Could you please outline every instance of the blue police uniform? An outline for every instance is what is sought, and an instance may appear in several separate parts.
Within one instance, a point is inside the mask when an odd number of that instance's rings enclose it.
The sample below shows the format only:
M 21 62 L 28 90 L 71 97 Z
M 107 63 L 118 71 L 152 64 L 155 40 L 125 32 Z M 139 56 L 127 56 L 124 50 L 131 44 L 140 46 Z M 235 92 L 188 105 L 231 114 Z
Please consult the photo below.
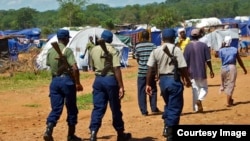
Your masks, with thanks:
M 81 138 L 80 138 L 75 135 L 74 136 L 75 130 L 75 126 L 77 123 L 78 107 L 77 109 L 76 97 L 77 89 L 76 85 L 81 85 L 76 82 L 75 78 L 72 78 L 72 77 L 66 69 L 61 71 L 63 72 L 59 74 L 58 75 L 58 71 L 63 64 L 64 66 L 63 62 L 54 58 L 59 58 L 58 54 L 54 48 L 52 48 L 48 51 L 46 63 L 50 68 L 52 76 L 52 78 L 49 89 L 50 91 L 49 95 L 51 104 L 51 111 L 48 116 L 46 121 L 47 127 L 43 137 L 45 141 L 52 141 L 54 140 L 52 136 L 53 128 L 57 123 L 62 113 L 64 105 L 65 103 L 67 110 L 68 135 L 67 140 L 68 141 L 81 141 Z M 67 60 L 68 64 L 72 66 L 76 64 L 75 58 L 73 52 L 70 48 L 66 48 L 65 45 L 60 42 L 59 42 L 58 46 Z M 69 35 L 69 31 L 61 29 L 57 33 L 57 38 L 65 42 L 68 42 L 70 37 Z
M 121 111 L 121 101 L 119 97 L 119 91 L 120 87 L 116 78 L 114 74 L 113 68 L 110 68 L 105 75 L 102 75 L 102 71 L 104 68 L 105 62 L 105 58 L 100 57 L 104 55 L 104 52 L 101 46 L 96 46 L 90 51 L 90 55 L 92 59 L 93 63 L 92 63 L 95 70 L 95 74 L 96 76 L 93 85 L 92 84 L 93 90 L 93 105 L 94 105 L 91 116 L 91 120 L 89 128 L 91 132 L 91 134 L 90 141 L 96 141 L 97 132 L 101 126 L 102 122 L 102 119 L 107 109 L 108 102 L 112 113 L 112 119 L 113 123 L 112 124 L 118 135 L 117 137 L 117 141 L 125 141 L 131 138 L 131 134 L 125 133 L 124 132 L 124 122 L 122 118 L 123 113 Z M 113 67 L 120 67 L 120 62 L 119 51 L 113 47 L 108 43 L 112 42 L 113 33 L 109 32 L 111 31 L 104 30 L 101 37 L 103 39 L 107 42 L 106 45 L 107 49 L 112 56 L 112 63 Z
M 54 58 L 58 58 L 58 54 L 56 52 L 52 47 L 48 52 L 47 60 L 47 64 L 51 67 L 52 79 L 50 86 L 50 92 L 49 96 L 50 96 L 52 110 L 47 119 L 47 123 L 52 123 L 56 124 L 62 113 L 64 104 L 65 103 L 68 112 L 68 116 L 67 119 L 68 125 L 76 125 L 77 121 L 77 117 L 78 111 L 76 104 L 76 87 L 74 82 L 70 76 L 71 75 L 64 73 L 66 74 L 59 75 L 59 76 L 56 74 L 58 69 L 58 62 L 59 61 Z M 69 58 L 71 58 L 72 59 L 68 59 L 70 64 L 71 64 L 75 63 L 73 53 L 68 47 L 65 51 L 64 55 Z M 60 47 L 62 51 L 65 47 L 63 44 L 59 43 L 59 47 Z
M 101 74 L 102 69 L 103 71 L 105 59 L 100 57 L 103 55 L 103 51 L 100 46 L 96 46 L 91 50 L 90 54 L 92 58 L 95 70 L 95 74 L 96 76 L 92 88 L 93 86 L 93 100 L 94 108 L 92 112 L 91 119 L 90 130 L 93 131 L 98 131 L 101 125 L 102 118 L 104 115 L 106 111 L 108 102 L 109 102 L 111 110 L 112 110 L 113 118 L 113 125 L 116 130 L 124 130 L 124 123 L 122 119 L 121 104 L 120 105 L 119 92 L 119 86 L 117 81 L 114 75 L 112 68 L 107 72 L 107 75 L 103 76 Z M 113 57 L 113 66 L 115 67 L 120 66 L 119 52 L 113 47 L 109 44 L 106 44 L 107 48 L 112 55 Z
M 167 137 L 169 141 L 172 141 L 172 127 L 179 124 L 181 114 L 183 107 L 183 95 L 184 87 L 182 82 L 180 78 L 179 79 L 175 79 L 174 74 L 174 65 L 170 64 L 171 58 L 163 51 L 165 47 L 167 47 L 169 51 L 173 53 L 173 55 L 177 57 L 176 58 L 178 62 L 178 68 L 183 68 L 187 66 L 187 65 L 182 52 L 179 47 L 175 47 L 175 45 L 170 43 L 164 43 L 164 44 L 151 52 L 147 65 L 152 68 L 156 62 L 158 66 L 159 78 L 159 84 L 161 92 L 162 97 L 165 103 L 164 112 L 162 116 L 162 117 L 164 121 L 164 129 L 163 136 Z M 173 29 L 164 29 L 161 35 L 165 38 L 172 38 L 176 35 Z

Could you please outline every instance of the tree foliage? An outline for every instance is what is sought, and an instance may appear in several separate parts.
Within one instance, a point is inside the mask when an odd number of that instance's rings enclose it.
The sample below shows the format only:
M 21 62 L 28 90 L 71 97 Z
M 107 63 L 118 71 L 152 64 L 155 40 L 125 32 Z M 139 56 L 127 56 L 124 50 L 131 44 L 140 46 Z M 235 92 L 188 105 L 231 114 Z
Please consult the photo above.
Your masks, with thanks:
M 111 29 L 117 24 L 129 23 L 134 24 L 145 24 L 158 26 L 158 28 L 173 27 L 177 26 L 181 21 L 191 19 L 214 17 L 221 18 L 232 18 L 236 16 L 249 16 L 250 2 L 241 0 L 171 0 L 167 0 L 162 3 L 153 3 L 145 5 L 128 5 L 124 7 L 111 7 L 105 4 L 95 4 L 87 5 L 89 1 L 87 0 L 57 0 L 60 6 L 59 9 L 40 12 L 28 7 L 15 10 L 0 10 L 0 30 L 30 28 L 35 26 L 44 29 L 45 33 L 53 32 L 58 28 L 64 27 L 85 26 L 102 26 Z

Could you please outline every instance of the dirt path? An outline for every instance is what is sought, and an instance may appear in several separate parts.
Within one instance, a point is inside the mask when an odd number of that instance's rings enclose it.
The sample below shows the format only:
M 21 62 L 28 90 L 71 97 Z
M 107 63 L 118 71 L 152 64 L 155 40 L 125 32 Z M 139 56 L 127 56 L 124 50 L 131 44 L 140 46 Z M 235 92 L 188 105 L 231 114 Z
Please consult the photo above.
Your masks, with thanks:
M 36 88 L 36 90 L 30 89 L 21 92 L 15 90 L 3 93 L 0 93 L 0 141 L 14 141 L 18 140 L 23 141 L 43 141 L 42 136 L 45 129 L 45 123 L 50 107 L 48 95 L 48 85 Z M 248 108 L 250 105 L 250 95 L 248 91 L 250 86 L 248 83 L 250 80 L 249 74 L 243 76 L 243 72 L 239 67 L 237 82 L 234 97 L 237 106 L 226 108 L 226 98 L 224 94 L 219 94 L 218 91 L 220 83 L 220 77 L 218 72 L 213 79 L 208 78 L 209 92 L 203 104 L 205 112 L 201 114 L 193 113 L 191 105 L 192 96 L 191 92 L 191 88 L 185 88 L 184 97 L 185 102 L 180 124 L 250 124 L 250 111 Z M 124 81 L 126 90 L 126 96 L 122 102 L 122 112 L 123 110 L 126 131 L 131 132 L 133 136 L 132 141 L 162 141 L 165 139 L 162 136 L 163 120 L 161 119 L 161 115 L 150 115 L 146 117 L 142 116 L 139 111 L 137 101 L 136 84 L 136 80 L 124 77 Z M 111 114 L 109 109 L 108 109 L 104 118 L 103 119 L 103 123 L 98 134 L 98 140 L 109 141 L 116 141 L 116 133 L 112 126 Z M 89 137 L 89 131 L 88 126 L 89 126 L 91 110 L 79 110 L 79 122 L 77 126 L 77 135 L 87 140 Z M 54 130 L 53 136 L 56 141 L 66 141 L 67 132 L 66 115 L 66 110 L 64 110 L 63 114 Z M 135 60 L 129 60 L 130 67 L 123 69 L 123 76 L 129 76 L 133 71 L 137 71 L 137 67 Z M 78 94 L 90 93 L 93 80 L 89 79 L 90 80 L 81 80 L 85 88 L 84 92 Z M 164 104 L 162 99 L 159 95 L 158 100 L 158 107 L 163 111 Z M 244 57 L 243 60 L 250 59 L 249 57 Z M 26 106 L 24 105 L 32 105 L 35 107 Z M 249 73 L 250 73 L 250 68 L 247 68 Z

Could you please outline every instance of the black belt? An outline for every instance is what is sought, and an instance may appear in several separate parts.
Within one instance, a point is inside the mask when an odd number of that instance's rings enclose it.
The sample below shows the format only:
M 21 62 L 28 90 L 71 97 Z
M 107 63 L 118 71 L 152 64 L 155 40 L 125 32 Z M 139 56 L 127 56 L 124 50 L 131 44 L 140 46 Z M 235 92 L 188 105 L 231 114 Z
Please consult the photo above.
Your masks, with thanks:
M 68 77 L 70 75 L 66 74 L 62 74 L 60 75 L 52 75 L 52 78 L 57 77 Z
M 103 76 L 101 77 L 110 76 L 114 76 L 114 74 L 109 74 L 103 75 L 99 74 L 95 74 L 95 76 Z
M 174 76 L 174 74 L 172 73 L 168 73 L 166 74 L 159 74 L 160 78 L 162 76 Z

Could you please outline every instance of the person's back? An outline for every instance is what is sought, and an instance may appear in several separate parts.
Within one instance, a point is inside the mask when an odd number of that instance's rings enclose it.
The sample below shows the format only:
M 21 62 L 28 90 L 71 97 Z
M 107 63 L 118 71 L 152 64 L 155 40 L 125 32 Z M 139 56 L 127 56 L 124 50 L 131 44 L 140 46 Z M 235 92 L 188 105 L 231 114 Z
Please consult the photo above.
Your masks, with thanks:
M 148 68 L 147 63 L 150 55 L 153 50 L 156 49 L 156 45 L 155 45 L 149 41 L 149 32 L 145 30 L 145 31 L 142 32 L 142 42 L 138 43 L 135 48 L 135 58 L 137 59 L 138 67 L 137 88 L 138 86 L 138 102 L 140 111 L 143 116 L 147 116 L 148 115 L 147 104 L 147 96 L 145 91 L 146 83 L 146 76 Z M 151 109 L 152 113 L 156 113 L 160 112 L 160 111 L 157 106 L 157 90 L 156 79 L 154 74 L 156 74 L 156 67 L 154 67 L 152 74 L 154 77 L 151 78 L 150 82 L 151 82 L 153 94 L 149 97 L 149 101 Z
M 221 59 L 222 63 L 222 66 L 224 66 L 232 64 L 236 65 L 237 54 L 238 52 L 237 48 L 230 46 L 228 47 L 224 47 L 219 50 L 219 55 Z
M 189 77 L 194 78 L 207 78 L 206 71 L 206 62 L 211 59 L 211 58 L 208 46 L 204 43 L 196 40 L 197 41 L 192 41 L 187 45 L 185 50 L 184 52 L 184 56 L 185 56 L 189 71 L 191 76 Z
M 222 91 L 226 94 L 227 98 L 227 107 L 230 107 L 234 105 L 234 101 L 233 98 L 232 98 L 235 87 L 237 76 L 237 71 L 236 62 L 238 61 L 239 64 L 242 69 L 243 69 L 245 75 L 246 73 L 247 75 L 247 71 L 243 62 L 238 52 L 238 49 L 230 45 L 232 40 L 231 36 L 225 36 L 222 45 L 222 47 L 215 53 L 215 57 L 219 57 L 221 60 L 222 65 L 221 68 L 221 81 L 220 92 L 222 92 Z
M 207 75 L 206 71 L 207 67 L 208 66 L 210 70 L 210 77 L 213 78 L 214 76 L 213 70 L 212 68 L 210 51 L 208 46 L 204 43 L 200 41 L 198 41 L 200 37 L 200 30 L 198 29 L 193 29 L 191 32 L 192 41 L 187 45 L 184 51 L 184 56 L 187 63 L 187 65 L 190 76 L 192 83 L 193 103 L 193 110 L 196 112 L 203 112 L 202 100 L 204 100 L 207 94 L 208 90 L 207 79 Z
M 110 44 L 113 40 L 113 32 L 106 30 L 104 30 L 101 35 L 101 40 L 98 41 L 99 45 L 95 46 L 90 52 L 90 55 L 92 59 L 95 73 L 95 79 L 92 85 L 93 89 L 93 108 L 91 116 L 91 119 L 89 127 L 91 134 L 90 141 L 97 141 L 97 134 L 102 124 L 102 119 L 104 116 L 107 109 L 108 103 L 112 112 L 112 116 L 113 126 L 117 133 L 117 141 L 126 141 L 130 139 L 132 135 L 124 132 L 124 122 L 122 118 L 123 114 L 121 110 L 121 100 L 124 95 L 124 88 L 120 66 L 120 62 L 119 51 Z
M 47 126 L 43 137 L 45 141 L 52 141 L 54 140 L 52 135 L 53 129 L 57 124 L 60 117 L 62 113 L 64 105 L 66 105 L 67 111 L 67 116 L 68 132 L 67 141 L 79 141 L 83 140 L 75 135 L 75 131 L 76 125 L 78 121 L 78 109 L 76 103 L 76 92 L 84 90 L 80 82 L 80 76 L 79 72 L 73 52 L 70 48 L 66 48 L 67 43 L 68 44 L 70 36 L 68 30 L 61 29 L 57 31 L 58 44 L 57 42 L 53 42 L 53 48 L 49 48 L 46 60 L 46 65 L 50 66 L 50 70 L 52 78 L 50 85 L 49 90 L 50 91 L 49 96 L 51 104 L 51 110 L 47 118 L 46 122 Z M 60 50 L 63 56 L 66 61 L 64 62 L 58 52 L 59 52 Z
M 139 64 L 138 69 L 138 76 L 144 76 L 145 78 L 147 71 L 147 62 L 151 52 L 154 49 L 156 49 L 156 45 L 155 45 L 152 43 L 148 41 L 145 41 L 138 43 L 135 48 L 135 57 L 137 60 L 138 66 Z
M 164 121 L 164 125 L 163 136 L 167 138 L 168 141 L 173 141 L 173 126 L 179 125 L 180 117 L 182 112 L 183 106 L 183 97 L 184 83 L 188 87 L 190 87 L 191 83 L 189 78 L 187 74 L 186 62 L 184 58 L 183 54 L 179 48 L 174 46 L 175 33 L 174 29 L 164 29 L 162 32 L 162 38 L 163 44 L 159 47 L 151 52 L 148 62 L 147 61 L 148 68 L 146 84 L 146 92 L 148 95 L 152 95 L 152 88 L 150 82 L 152 76 L 152 70 L 155 64 L 160 64 L 158 65 L 159 79 L 159 86 L 161 90 L 161 95 L 165 103 L 164 108 L 164 113 L 162 114 L 162 118 Z M 174 58 L 176 58 L 178 66 L 174 65 L 169 62 Z M 178 69 L 180 73 L 179 73 L 178 77 L 175 77 L 175 69 Z M 173 52 L 173 56 L 172 58 L 170 54 L 165 52 Z

